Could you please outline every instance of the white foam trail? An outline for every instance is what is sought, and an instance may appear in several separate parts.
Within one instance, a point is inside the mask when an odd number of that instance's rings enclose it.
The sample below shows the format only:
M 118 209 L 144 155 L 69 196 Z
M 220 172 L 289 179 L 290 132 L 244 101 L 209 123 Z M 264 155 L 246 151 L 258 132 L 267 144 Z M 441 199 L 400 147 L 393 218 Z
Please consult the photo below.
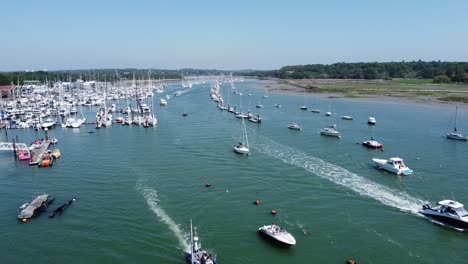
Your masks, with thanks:
M 189 246 L 185 238 L 183 233 L 179 227 L 170 217 L 159 205 L 160 200 L 158 198 L 157 191 L 153 189 L 139 185 L 135 188 L 141 193 L 146 200 L 149 207 L 156 215 L 161 223 L 165 223 L 174 234 L 177 239 L 182 250 L 186 250 Z
M 360 194 L 376 200 L 386 205 L 417 214 L 418 211 L 425 202 L 410 195 L 404 192 L 395 190 L 371 181 L 365 178 L 336 165 L 324 161 L 320 159 L 306 154 L 300 151 L 280 144 L 262 136 L 258 135 L 255 139 L 256 142 L 252 142 L 252 147 L 262 153 L 281 160 L 286 163 L 300 167 L 320 177 L 352 190 Z

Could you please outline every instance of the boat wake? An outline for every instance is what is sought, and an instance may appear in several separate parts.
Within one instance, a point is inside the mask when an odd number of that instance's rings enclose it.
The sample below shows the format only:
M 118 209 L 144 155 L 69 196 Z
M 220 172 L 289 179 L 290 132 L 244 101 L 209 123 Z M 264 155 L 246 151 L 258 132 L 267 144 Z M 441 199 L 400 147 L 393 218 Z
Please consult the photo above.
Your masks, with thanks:
M 252 145 L 255 149 L 259 152 L 278 159 L 284 162 L 304 169 L 318 176 L 356 192 L 361 195 L 369 197 L 386 205 L 419 215 L 418 211 L 426 202 L 401 191 L 395 190 L 371 181 L 365 178 L 343 168 L 307 154 L 298 150 L 285 146 L 267 138 L 257 134 Z
M 172 219 L 163 209 L 159 204 L 160 200 L 158 198 L 157 191 L 153 189 L 141 185 L 137 185 L 136 189 L 141 193 L 146 200 L 149 207 L 156 215 L 159 221 L 167 225 L 168 227 L 173 233 L 177 239 L 182 250 L 186 250 L 189 246 L 183 233 L 178 224 L 175 223 Z

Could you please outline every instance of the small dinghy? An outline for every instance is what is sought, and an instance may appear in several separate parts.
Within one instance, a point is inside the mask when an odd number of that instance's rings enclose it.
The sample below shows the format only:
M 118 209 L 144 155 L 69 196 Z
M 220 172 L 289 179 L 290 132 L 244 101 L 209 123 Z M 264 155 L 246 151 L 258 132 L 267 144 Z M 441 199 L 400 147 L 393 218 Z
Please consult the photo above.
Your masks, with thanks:
M 265 225 L 259 228 L 258 231 L 274 239 L 287 245 L 295 245 L 296 241 L 294 237 L 284 229 L 276 225 L 272 224 L 273 225 Z

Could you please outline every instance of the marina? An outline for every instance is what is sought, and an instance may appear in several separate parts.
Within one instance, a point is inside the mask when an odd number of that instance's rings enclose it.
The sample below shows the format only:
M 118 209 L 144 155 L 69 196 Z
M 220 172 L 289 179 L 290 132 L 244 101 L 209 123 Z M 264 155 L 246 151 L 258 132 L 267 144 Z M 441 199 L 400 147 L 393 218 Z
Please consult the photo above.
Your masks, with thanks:
M 80 252 L 87 252 L 87 262 L 186 263 L 191 231 L 187 224 L 192 218 L 205 249 L 219 263 L 302 263 L 308 258 L 320 263 L 341 263 L 351 257 L 359 263 L 393 263 L 396 258 L 405 263 L 456 262 L 466 256 L 466 233 L 430 223 L 420 212 L 423 205 L 453 196 L 461 203 L 467 203 L 466 187 L 468 170 L 462 161 L 468 158 L 468 145 L 465 141 L 448 140 L 444 133 L 454 108 L 450 105 L 429 105 L 400 102 L 377 102 L 333 98 L 333 104 L 344 113 L 352 115 L 353 121 L 335 121 L 340 129 L 341 140 L 316 135 L 319 130 L 330 125 L 330 117 L 298 109 L 304 101 L 304 94 L 282 94 L 269 91 L 265 99 L 265 82 L 251 79 L 234 80 L 237 94 L 231 91 L 230 78 L 207 77 L 184 89 L 180 83 L 167 84 L 162 91 L 137 101 L 135 89 L 122 89 L 134 94 L 128 98 L 102 100 L 100 105 L 76 105 L 77 112 L 88 120 L 78 128 L 61 127 L 64 117 L 51 115 L 49 122 L 58 124 L 48 130 L 29 128 L 0 130 L 0 142 L 10 142 L 18 135 L 22 142 L 30 142 L 48 137 L 58 139 L 57 146 L 61 156 L 53 167 L 42 169 L 14 158 L 11 150 L 0 153 L 5 206 L 0 209 L 1 232 L 5 235 L 1 247 L 6 263 L 39 261 L 79 263 Z M 24 200 L 47 192 L 64 203 L 73 193 L 80 200 L 54 221 L 47 218 L 54 208 L 26 223 L 18 223 L 15 212 Z M 277 247 L 256 232 L 263 225 L 273 222 L 285 229 L 294 237 L 296 245 L 289 248 Z M 409 178 L 376 170 L 371 158 L 387 159 L 401 156 L 414 172 Z M 248 94 L 253 98 L 261 98 L 261 123 L 247 122 L 227 110 L 227 106 L 240 110 L 240 98 L 246 106 Z M 115 107 L 110 125 L 96 129 L 96 114 L 102 110 L 104 102 Z M 378 135 L 379 142 L 385 142 L 385 151 L 362 147 L 360 143 L 371 135 Z M 307 95 L 313 97 L 314 109 L 328 109 L 332 99 L 323 96 Z M 468 131 L 467 122 L 460 118 L 468 116 L 465 107 L 459 107 L 457 128 L 461 131 Z M 250 155 L 238 155 L 233 150 L 233 144 L 245 139 Z M 16 238 L 28 228 L 34 228 L 34 235 L 24 242 Z M 146 115 L 158 118 L 155 126 L 145 126 L 145 119 L 133 118 Z M 293 119 L 304 129 L 299 133 L 285 128 Z M 379 125 L 368 125 L 369 109 L 374 109 Z M 209 97 L 215 82 L 219 82 L 218 103 Z M 117 117 L 130 118 L 131 125 L 115 122 Z M 169 102 L 162 107 L 159 99 L 164 97 Z M 251 107 L 254 112 L 258 100 L 254 99 Z M 261 204 L 251 205 L 254 200 L 262 200 Z M 457 252 L 447 256 L 446 251 Z

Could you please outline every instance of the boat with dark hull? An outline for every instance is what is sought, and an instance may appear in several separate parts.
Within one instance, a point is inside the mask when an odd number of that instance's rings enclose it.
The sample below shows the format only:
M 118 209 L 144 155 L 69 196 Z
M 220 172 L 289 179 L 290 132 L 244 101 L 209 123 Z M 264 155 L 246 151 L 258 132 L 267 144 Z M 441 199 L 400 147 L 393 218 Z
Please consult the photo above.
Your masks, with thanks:
M 431 204 L 425 204 L 419 212 L 425 216 L 436 221 L 438 223 L 454 228 L 464 230 L 462 231 L 468 230 L 468 212 L 464 209 L 464 205 L 456 201 L 450 200 L 443 200 L 439 202 L 434 206 L 429 205 Z
M 55 217 L 55 215 L 63 213 L 64 210 L 76 200 L 75 196 L 74 198 L 73 198 L 57 208 L 50 213 L 49 216 L 51 218 Z

